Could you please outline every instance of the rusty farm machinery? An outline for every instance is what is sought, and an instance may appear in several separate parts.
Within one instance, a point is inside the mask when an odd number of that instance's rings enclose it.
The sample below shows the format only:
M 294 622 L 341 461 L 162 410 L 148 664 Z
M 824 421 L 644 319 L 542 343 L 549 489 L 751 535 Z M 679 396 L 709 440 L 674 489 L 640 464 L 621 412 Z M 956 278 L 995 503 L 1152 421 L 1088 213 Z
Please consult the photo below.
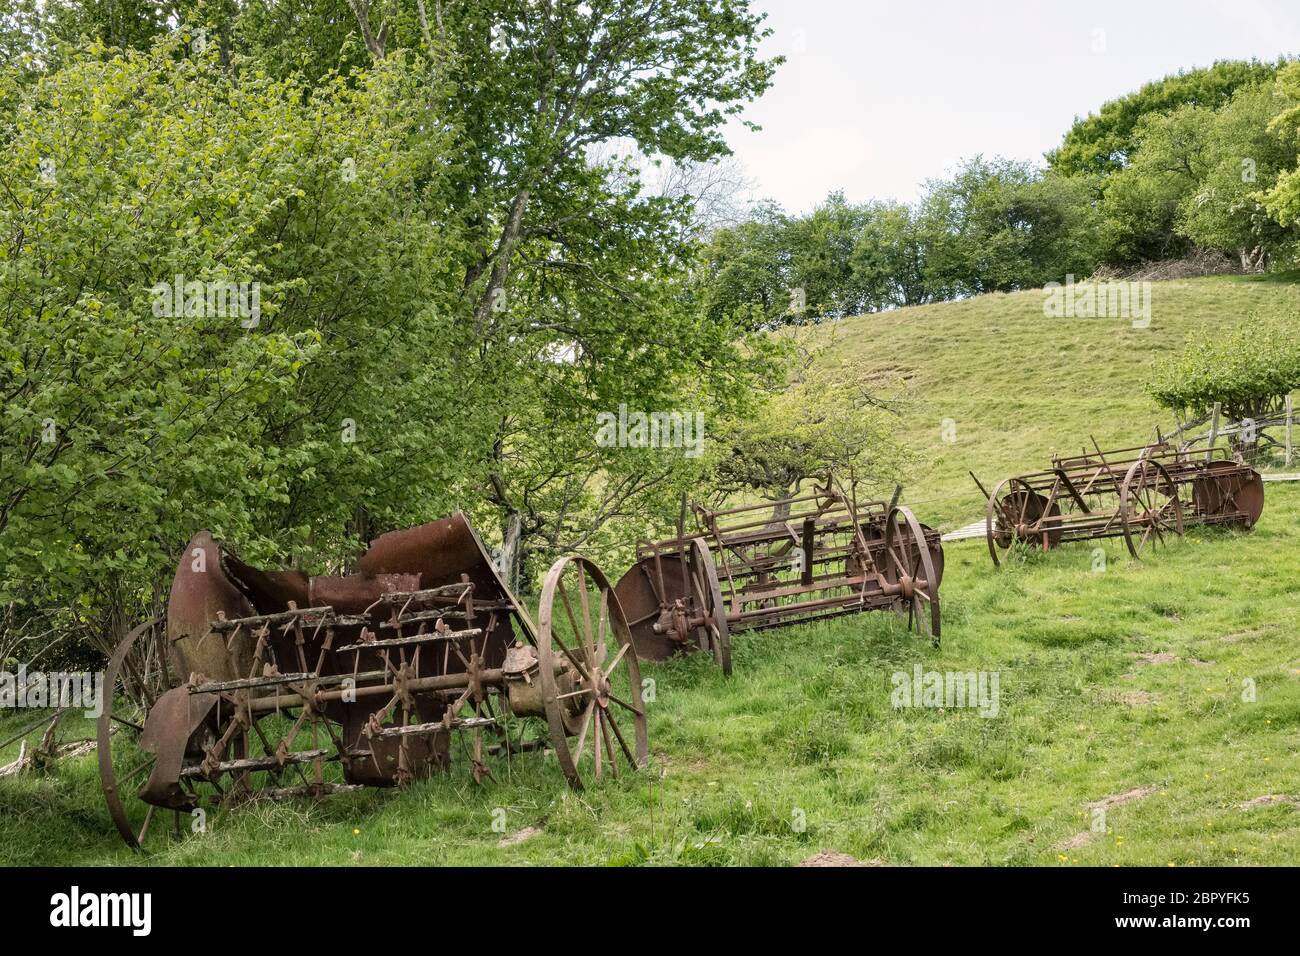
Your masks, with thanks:
M 718 510 L 694 506 L 695 529 L 688 532 L 684 515 L 675 538 L 638 544 L 635 563 L 615 587 L 640 659 L 658 661 L 697 649 L 711 654 L 728 675 L 731 671 L 731 635 L 735 632 L 761 629 L 876 609 L 893 609 L 908 619 L 910 627 L 938 642 L 940 633 L 939 585 L 944 568 L 939 532 L 920 524 L 907 508 L 876 501 L 861 503 L 829 479 L 810 492 L 779 500 Z
M 203 531 L 187 545 L 174 578 L 166 618 L 139 626 L 112 655 L 106 676 L 108 687 L 137 678 L 144 667 L 161 669 L 164 688 L 139 724 L 116 712 L 109 693 L 98 726 L 98 758 L 102 786 L 113 821 L 128 844 L 139 849 L 166 824 L 153 825 L 161 810 L 180 829 L 183 814 L 258 798 L 314 797 L 337 792 L 399 785 L 449 765 L 454 731 L 471 762 L 475 780 L 492 775 L 487 756 L 549 749 L 573 788 L 640 767 L 647 757 L 646 721 L 636 652 L 618 598 L 598 567 L 576 554 L 557 561 L 544 578 L 536 624 L 504 584 L 468 519 L 457 516 L 385 535 L 374 540 L 350 576 L 308 576 L 296 571 L 262 571 L 242 562 Z
M 999 564 L 999 554 L 1020 543 L 1047 551 L 1064 542 L 1122 537 L 1133 558 L 1164 545 L 1193 525 L 1223 525 L 1250 529 L 1261 516 L 1264 502 L 1263 478 L 1252 468 L 1231 457 L 1225 449 L 1195 452 L 1165 442 L 1102 452 L 1094 440 L 1093 449 L 1073 458 L 1054 456 L 1047 470 L 1006 478 L 989 491 L 971 474 L 986 499 L 985 531 L 989 552 L 995 565 Z

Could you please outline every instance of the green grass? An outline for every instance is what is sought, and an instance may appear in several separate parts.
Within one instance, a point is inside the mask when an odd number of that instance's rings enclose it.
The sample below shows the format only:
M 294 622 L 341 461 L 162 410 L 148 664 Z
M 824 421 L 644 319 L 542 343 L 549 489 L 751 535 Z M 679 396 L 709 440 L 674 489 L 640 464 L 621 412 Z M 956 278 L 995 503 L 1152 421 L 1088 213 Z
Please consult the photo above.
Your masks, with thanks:
M 703 655 L 643 669 L 656 682 L 649 710 L 652 765 L 641 775 L 574 795 L 552 760 L 531 754 L 493 765 L 499 782 L 474 785 L 459 752 L 450 773 L 397 792 L 352 794 L 318 804 L 256 805 L 212 821 L 207 834 L 175 842 L 148 861 L 167 864 L 791 864 L 825 849 L 892 864 L 1184 865 L 1300 863 L 1300 805 L 1283 801 L 1242 810 L 1241 804 L 1269 793 L 1300 800 L 1300 604 L 1292 596 L 1300 571 L 1300 485 L 1269 484 L 1264 518 L 1249 535 L 1199 530 L 1147 561 L 1131 561 L 1118 542 L 1105 543 L 1106 571 L 1093 572 L 1092 544 L 1073 545 L 993 571 L 981 539 L 948 545 L 943 591 L 944 643 L 937 649 L 908 635 L 891 613 L 873 613 L 821 624 L 741 635 L 734 642 L 735 676 L 727 681 Z M 1158 285 L 1152 327 L 1143 331 L 1105 320 L 1044 320 L 1038 294 L 999 296 L 849 321 L 845 341 L 913 374 L 915 405 L 907 412 L 927 467 L 907 488 L 920 518 L 951 525 L 976 518 L 981 503 L 964 469 L 991 480 L 1041 462 L 1053 446 L 1071 450 L 1093 433 L 1103 446 L 1140 442 L 1161 417 L 1140 389 L 1143 367 L 1157 350 L 1176 347 L 1207 320 L 1228 322 L 1256 310 L 1290 310 L 1300 286 L 1235 279 L 1207 279 Z M 55 776 L 0 780 L 0 863 L 135 865 L 114 834 L 99 793 L 93 757 L 64 765 Z M 986 720 L 972 710 L 893 709 L 891 674 L 925 670 L 998 672 L 999 716 Z M 1092 827 L 1090 803 L 1141 788 L 1149 793 L 1108 809 L 1106 831 L 1069 850 L 1060 846 Z M 947 416 L 958 422 L 957 444 L 941 443 L 938 423 Z M 502 837 L 530 826 L 541 832 L 504 847 Z M 1159 653 L 1174 659 L 1146 664 L 1138 655 Z M 20 720 L 0 718 L 0 740 Z M 1247 678 L 1257 699 L 1242 700 Z

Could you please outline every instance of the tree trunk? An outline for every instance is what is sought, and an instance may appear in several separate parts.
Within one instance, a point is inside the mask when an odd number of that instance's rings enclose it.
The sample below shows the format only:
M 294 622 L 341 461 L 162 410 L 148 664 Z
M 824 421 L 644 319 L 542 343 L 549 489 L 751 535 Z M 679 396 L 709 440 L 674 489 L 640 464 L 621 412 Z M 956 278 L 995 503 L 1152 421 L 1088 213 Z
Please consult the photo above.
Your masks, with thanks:
M 505 517 L 502 523 L 502 544 L 497 557 L 497 570 L 512 593 L 517 593 L 520 574 L 522 524 L 519 512 L 512 509 Z

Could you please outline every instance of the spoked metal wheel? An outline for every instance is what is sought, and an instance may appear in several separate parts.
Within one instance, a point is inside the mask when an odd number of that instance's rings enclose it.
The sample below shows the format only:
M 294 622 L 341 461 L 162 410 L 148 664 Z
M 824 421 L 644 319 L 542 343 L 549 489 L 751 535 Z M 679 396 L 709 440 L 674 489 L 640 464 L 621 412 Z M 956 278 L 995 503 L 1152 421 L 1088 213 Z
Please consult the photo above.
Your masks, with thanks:
M 995 565 L 1000 565 L 999 550 L 1006 551 L 1017 541 L 1025 540 L 1032 541 L 1044 550 L 1054 547 L 1062 537 L 1059 526 L 1040 527 L 1040 521 L 1045 515 L 1051 519 L 1059 515 L 1059 509 L 1054 503 L 1048 508 L 1047 499 L 1019 478 L 1008 478 L 998 484 L 989 498 L 986 508 L 986 538 L 990 555 Z
M 1124 539 L 1131 555 L 1139 559 L 1144 552 L 1168 544 L 1173 537 L 1182 535 L 1184 528 L 1179 488 L 1162 464 L 1148 459 L 1141 459 L 1130 466 L 1121 487 L 1121 504 Z
M 253 713 L 247 691 L 236 692 L 238 700 L 220 699 L 212 693 L 193 694 L 185 684 L 167 691 L 147 708 L 150 720 L 118 714 L 112 692 L 141 640 L 147 639 L 153 623 L 135 629 L 114 652 L 106 670 L 104 708 L 97 725 L 98 763 L 102 787 L 113 823 L 130 848 L 150 850 L 193 831 L 194 810 L 212 813 L 235 803 L 263 796 L 278 799 L 357 790 L 361 787 L 337 782 L 338 770 L 332 762 L 341 748 L 328 723 L 318 715 L 292 711 Z M 327 763 L 332 779 L 324 778 Z M 169 733 L 167 728 L 180 728 L 180 733 Z
M 907 507 L 897 505 L 886 518 L 881 572 L 888 584 L 901 588 L 896 610 L 907 618 L 909 629 L 929 637 L 936 646 L 940 639 L 940 608 L 938 590 L 938 577 L 921 525 Z
M 153 637 L 160 621 L 156 619 L 135 627 L 115 650 L 107 665 L 102 713 L 97 722 L 97 759 L 102 789 L 113 823 L 129 847 L 142 851 L 151 833 L 160 843 L 168 828 L 178 830 L 182 823 L 180 812 L 163 810 L 143 803 L 134 795 L 152 771 L 158 756 L 140 748 L 139 743 L 145 714 L 122 714 L 115 705 L 115 690 L 129 664 L 127 659 L 138 659 L 143 644 Z
M 697 537 L 693 542 L 692 578 L 697 610 L 703 620 L 702 629 L 714 658 L 727 677 L 732 675 L 731 642 L 726 610 L 722 595 L 716 564 L 704 540 Z
M 568 782 L 575 790 L 644 765 L 648 752 L 646 720 L 638 662 L 620 603 L 603 573 L 591 561 L 573 554 L 557 561 L 546 574 L 540 599 L 538 648 L 539 678 L 552 747 Z M 555 674 L 567 664 L 572 673 L 572 689 L 562 693 Z

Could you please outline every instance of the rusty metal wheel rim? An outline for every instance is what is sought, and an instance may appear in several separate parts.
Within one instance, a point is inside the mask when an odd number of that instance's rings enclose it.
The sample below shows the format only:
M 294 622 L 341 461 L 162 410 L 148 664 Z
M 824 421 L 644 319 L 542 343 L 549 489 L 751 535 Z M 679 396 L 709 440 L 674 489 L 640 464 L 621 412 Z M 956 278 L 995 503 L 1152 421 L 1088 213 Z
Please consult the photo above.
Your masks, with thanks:
M 986 504 L 986 540 L 989 552 L 995 566 L 1001 566 L 997 548 L 1008 550 L 1020 537 L 1016 529 L 1024 524 L 1029 515 L 1029 502 L 1037 502 L 1035 520 L 1041 517 L 1043 498 L 1019 477 L 1005 478 L 996 485 Z M 998 517 L 1002 518 L 1008 527 L 995 529 Z M 1008 486 L 1009 490 L 1004 493 L 1003 489 Z
M 1153 551 L 1158 545 L 1166 545 L 1165 533 L 1180 537 L 1184 530 L 1179 488 L 1163 465 L 1149 459 L 1141 459 L 1130 466 L 1121 485 L 1121 508 L 1122 528 L 1126 545 L 1132 557 L 1140 560 L 1142 551 L 1149 545 Z M 1139 522 L 1135 520 L 1135 504 L 1141 506 L 1144 529 L 1137 535 Z M 1161 492 L 1168 496 L 1162 503 L 1158 497 Z M 1170 513 L 1174 519 L 1171 525 L 1166 519 Z
M 712 554 L 703 539 L 697 538 L 693 542 L 694 555 L 699 568 L 703 570 L 704 578 L 702 591 L 703 605 L 700 610 L 705 619 L 704 628 L 708 631 L 710 644 L 715 660 L 723 670 L 725 676 L 732 676 L 731 641 L 726 609 L 723 599 L 716 564 Z
M 105 688 L 102 713 L 97 720 L 96 729 L 97 761 L 102 791 L 113 823 L 126 844 L 133 850 L 144 852 L 144 841 L 150 829 L 157 808 L 149 805 L 140 831 L 136 830 L 121 798 L 120 788 L 122 784 L 130 785 L 143 774 L 150 771 L 156 758 L 145 758 L 120 776 L 113 766 L 112 745 L 112 725 L 115 719 L 126 726 L 124 719 L 114 717 L 114 697 L 118 678 L 125 660 L 139 639 L 161 623 L 161 619 L 156 618 L 134 628 L 114 651 L 107 664 L 104 682 Z
M 909 509 L 900 505 L 891 510 L 886 522 L 882 573 L 891 584 L 905 583 L 908 591 L 900 601 L 906 607 L 909 630 L 928 636 L 935 645 L 939 644 L 941 631 L 940 610 L 937 579 L 929 548 L 920 524 Z M 916 581 L 924 581 L 923 585 L 917 586 Z
M 560 558 L 545 575 L 539 606 L 538 637 L 539 677 L 552 749 L 570 786 L 578 791 L 603 778 L 607 767 L 618 778 L 620 762 L 634 770 L 644 765 L 648 754 L 646 719 L 638 661 L 618 597 L 599 568 L 582 556 L 573 555 Z M 554 672 L 561 654 L 574 671 L 573 690 L 561 698 Z M 573 721 L 566 721 L 567 700 L 578 700 L 581 717 L 573 746 L 569 739 Z M 561 637 L 557 611 L 570 624 L 570 642 Z M 627 686 L 616 695 L 610 675 L 625 675 Z M 579 592 L 577 609 L 564 583 L 567 574 Z M 598 595 L 594 620 L 588 581 L 595 585 Z M 592 757 L 584 768 L 589 738 Z

